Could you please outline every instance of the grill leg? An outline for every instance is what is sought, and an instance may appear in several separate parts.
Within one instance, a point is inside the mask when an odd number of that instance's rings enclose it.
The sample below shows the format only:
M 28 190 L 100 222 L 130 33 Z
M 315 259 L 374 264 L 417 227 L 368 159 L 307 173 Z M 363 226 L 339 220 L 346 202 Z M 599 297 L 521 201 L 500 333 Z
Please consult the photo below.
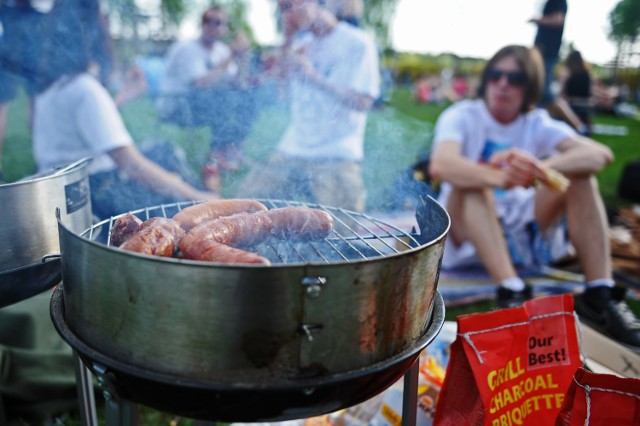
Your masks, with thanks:
M 2 425 L 7 424 L 6 416 L 5 411 L 3 399 L 2 395 L 0 395 L 0 424 Z
M 402 419 L 402 426 L 415 426 L 417 421 L 417 408 L 418 390 L 419 368 L 419 357 L 404 375 L 403 396 Z
M 105 400 L 105 426 L 135 426 L 139 424 L 139 413 L 137 404 L 121 399 L 106 397 Z
M 82 425 L 89 426 L 98 426 L 97 416 L 93 388 L 93 382 L 91 372 L 84 364 L 78 355 L 76 351 L 74 351 L 75 368 L 77 391 L 78 395 L 80 412 Z

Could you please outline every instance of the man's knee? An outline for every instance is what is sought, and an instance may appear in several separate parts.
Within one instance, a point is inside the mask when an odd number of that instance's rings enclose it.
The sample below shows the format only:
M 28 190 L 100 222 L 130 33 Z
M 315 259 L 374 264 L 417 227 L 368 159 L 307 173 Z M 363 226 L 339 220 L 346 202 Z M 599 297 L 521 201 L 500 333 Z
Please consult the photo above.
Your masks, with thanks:
M 450 196 L 451 203 L 459 203 L 461 208 L 468 208 L 471 206 L 480 206 L 485 205 L 493 209 L 495 193 L 492 188 L 454 188 Z

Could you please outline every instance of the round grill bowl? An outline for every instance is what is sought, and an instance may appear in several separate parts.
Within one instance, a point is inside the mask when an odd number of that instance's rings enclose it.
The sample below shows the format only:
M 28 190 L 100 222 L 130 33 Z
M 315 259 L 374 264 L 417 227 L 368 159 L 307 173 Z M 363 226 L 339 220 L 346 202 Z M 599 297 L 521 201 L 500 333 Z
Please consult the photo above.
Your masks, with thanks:
M 384 360 L 356 370 L 307 379 L 284 379 L 278 384 L 243 379 L 233 384 L 202 381 L 149 371 L 121 362 L 101 353 L 98 348 L 90 347 L 71 331 L 65 322 L 64 287 L 61 283 L 54 291 L 51 301 L 51 317 L 58 332 L 67 343 L 76 350 L 85 364 L 97 376 L 98 381 L 111 397 L 121 398 L 162 411 L 189 418 L 227 422 L 255 422 L 292 420 L 330 413 L 365 401 L 380 393 L 399 380 L 418 358 L 421 352 L 438 334 L 444 322 L 444 303 L 439 291 L 435 294 L 431 319 L 422 336 L 407 349 Z

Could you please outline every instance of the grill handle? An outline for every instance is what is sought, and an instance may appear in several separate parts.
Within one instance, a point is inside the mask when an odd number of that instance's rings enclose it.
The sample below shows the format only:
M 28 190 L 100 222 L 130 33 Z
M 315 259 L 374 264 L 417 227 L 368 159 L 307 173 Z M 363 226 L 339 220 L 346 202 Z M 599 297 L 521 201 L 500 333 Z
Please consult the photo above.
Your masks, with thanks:
M 420 244 L 425 244 L 435 240 L 447 234 L 450 224 L 450 218 L 446 212 L 430 195 L 425 196 L 421 196 L 416 211 L 416 220 L 419 227 L 420 233 L 416 238 Z

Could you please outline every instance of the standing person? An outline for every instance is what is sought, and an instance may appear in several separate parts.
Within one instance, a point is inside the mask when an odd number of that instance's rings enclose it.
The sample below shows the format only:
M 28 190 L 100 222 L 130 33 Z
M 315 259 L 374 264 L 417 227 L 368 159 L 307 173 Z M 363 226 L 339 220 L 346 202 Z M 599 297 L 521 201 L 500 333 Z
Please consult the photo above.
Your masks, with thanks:
M 240 190 L 241 196 L 299 199 L 308 195 L 313 202 L 359 211 L 365 208 L 365 191 L 362 170 L 364 135 L 368 111 L 379 94 L 379 72 L 376 46 L 366 33 L 350 24 L 339 22 L 333 13 L 313 0 L 280 0 L 279 5 L 288 39 L 282 49 L 280 63 L 290 88 L 291 110 L 290 122 L 278 145 L 277 150 L 264 164 L 258 164 L 249 173 Z M 295 34 L 305 34 L 296 38 Z
M 91 56 L 91 67 L 95 69 L 95 73 L 98 79 L 105 87 L 109 87 L 109 82 L 113 69 L 113 48 L 109 30 L 108 15 L 101 8 L 102 0 L 55 0 L 54 5 L 46 19 L 46 24 L 44 32 L 43 49 L 53 49 L 62 54 L 60 58 L 49 58 L 48 62 L 41 61 L 40 68 L 41 73 L 51 72 L 54 67 L 58 66 L 56 61 L 65 62 L 64 54 L 68 49 L 59 50 L 57 46 L 73 46 L 78 42 L 72 38 L 76 36 L 76 28 L 80 25 L 86 46 Z
M 166 58 L 166 71 L 161 85 L 158 106 L 162 118 L 184 125 L 207 125 L 211 128 L 213 136 L 209 162 L 203 169 L 206 184 L 210 189 L 219 191 L 218 172 L 238 170 L 241 161 L 240 152 L 243 143 L 250 131 L 256 112 L 251 93 L 240 77 L 239 66 L 243 56 L 248 54 L 251 46 L 245 37 L 237 37 L 230 46 L 221 40 L 228 34 L 228 15 L 220 6 L 213 6 L 204 11 L 201 20 L 202 33 L 197 39 L 177 42 L 170 48 Z
M 8 108 L 9 102 L 14 99 L 20 86 L 24 88 L 29 100 L 29 128 L 31 128 L 33 111 L 33 98 L 37 90 L 38 61 L 41 56 L 43 20 L 45 15 L 32 7 L 31 2 L 26 0 L 5 0 L 0 3 L 0 27 L 2 31 L 0 35 L 0 183 L 4 181 L 2 156 L 7 128 Z
M 450 214 L 452 226 L 443 258 L 443 267 L 455 267 L 480 261 L 497 285 L 497 300 L 500 307 L 514 307 L 532 297 L 532 290 L 518 275 L 514 262 L 517 254 L 523 254 L 522 247 L 510 253 L 506 239 L 514 240 L 529 229 L 539 228 L 538 241 L 541 255 L 558 247 L 551 238 L 559 231 L 563 232 L 561 219 L 566 218 L 570 240 L 576 251 L 586 279 L 585 290 L 576 300 L 576 310 L 581 317 L 612 338 L 640 350 L 640 324 L 624 302 L 623 295 L 614 287 L 606 216 L 595 175 L 613 160 L 613 154 L 607 147 L 580 135 L 564 123 L 550 118 L 546 110 L 535 108 L 543 83 L 543 69 L 537 50 L 521 46 L 506 46 L 498 51 L 488 62 L 483 70 L 478 99 L 461 101 L 445 110 L 437 120 L 429 174 L 443 182 L 439 200 Z M 570 183 L 565 192 L 557 192 L 535 182 L 549 182 L 548 169 L 565 174 Z
M 586 128 L 586 134 L 591 133 L 592 123 L 592 82 L 590 70 L 588 64 L 584 61 L 580 52 L 575 50 L 566 57 L 564 64 L 568 73 L 567 77 L 563 84 L 562 95 L 567 101 L 572 110 L 574 111 Z
M 196 200 L 217 198 L 216 194 L 201 191 L 185 182 L 180 176 L 169 172 L 147 158 L 137 149 L 118 112 L 114 101 L 108 92 L 89 71 L 94 58 L 88 47 L 86 29 L 80 21 L 67 21 L 67 25 L 57 25 L 53 22 L 49 48 L 45 53 L 45 63 L 52 65 L 44 76 L 44 90 L 36 96 L 33 137 L 34 155 L 39 171 L 44 171 L 88 157 L 93 158 L 88 168 L 91 191 L 92 207 L 95 215 L 102 219 L 136 209 L 162 203 L 183 200 Z
M 546 108 L 555 116 L 571 125 L 575 130 L 580 131 L 584 130 L 579 119 L 564 100 L 555 95 L 552 89 L 552 84 L 554 80 L 554 71 L 559 59 L 559 53 L 562 42 L 566 15 L 568 9 L 567 0 L 547 0 L 544 5 L 541 17 L 529 19 L 529 22 L 537 25 L 537 31 L 534 43 L 542 55 L 544 63 L 545 75 L 544 89 L 540 101 L 540 105 Z

